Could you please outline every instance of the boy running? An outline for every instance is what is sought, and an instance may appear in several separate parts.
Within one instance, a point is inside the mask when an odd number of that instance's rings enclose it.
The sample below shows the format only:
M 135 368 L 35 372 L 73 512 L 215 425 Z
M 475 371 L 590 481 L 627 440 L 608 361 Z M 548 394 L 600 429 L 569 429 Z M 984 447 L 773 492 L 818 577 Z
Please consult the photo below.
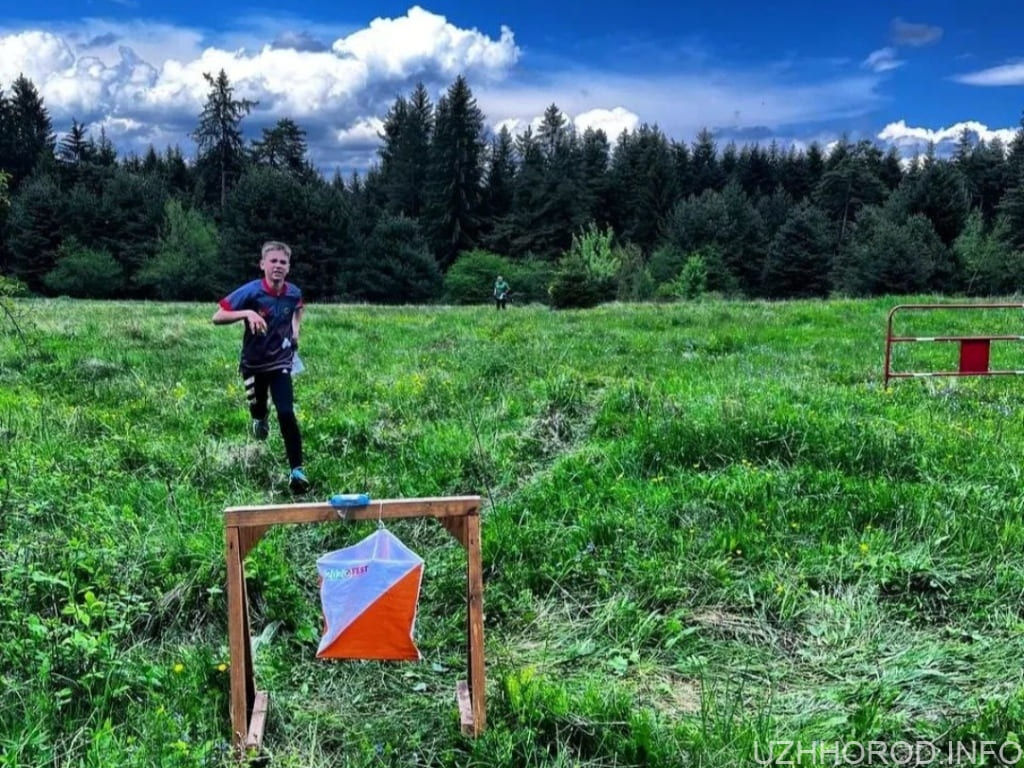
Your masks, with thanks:
M 268 411 L 268 391 L 273 400 L 290 467 L 289 486 L 294 493 L 305 493 L 311 485 L 303 470 L 302 442 L 299 426 L 295 416 L 291 372 L 298 345 L 303 306 L 302 294 L 298 287 L 285 281 L 290 268 L 291 248 L 282 242 L 270 241 L 263 244 L 259 266 L 263 273 L 263 278 L 246 283 L 221 300 L 211 320 L 215 324 L 228 324 L 242 320 L 245 328 L 242 343 L 240 367 L 252 419 L 252 431 L 257 440 L 265 440 L 269 434 Z

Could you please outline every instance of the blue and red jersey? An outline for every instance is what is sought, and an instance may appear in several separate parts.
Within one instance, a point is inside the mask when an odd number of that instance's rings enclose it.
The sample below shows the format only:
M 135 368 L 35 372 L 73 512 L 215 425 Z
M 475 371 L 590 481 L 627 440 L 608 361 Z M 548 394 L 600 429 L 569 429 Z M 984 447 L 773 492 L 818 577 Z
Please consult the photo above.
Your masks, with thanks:
M 226 311 L 254 310 L 267 322 L 267 331 L 262 334 L 253 334 L 246 322 L 243 337 L 240 368 L 243 372 L 250 373 L 291 369 L 295 349 L 292 324 L 293 315 L 304 307 L 301 290 L 292 283 L 285 282 L 278 292 L 265 278 L 251 281 L 235 290 L 219 302 L 219 306 Z

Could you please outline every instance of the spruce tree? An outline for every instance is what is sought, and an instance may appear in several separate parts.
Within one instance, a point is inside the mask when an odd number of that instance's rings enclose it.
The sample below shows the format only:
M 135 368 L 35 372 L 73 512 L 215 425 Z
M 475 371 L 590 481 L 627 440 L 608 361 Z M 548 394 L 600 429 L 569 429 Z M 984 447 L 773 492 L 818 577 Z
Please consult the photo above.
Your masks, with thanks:
M 261 139 L 252 141 L 252 160 L 258 165 L 263 165 L 292 174 L 301 180 L 311 180 L 316 177 L 316 172 L 307 158 L 308 149 L 305 131 L 289 118 L 282 118 L 271 128 L 263 128 Z
M 460 74 L 439 101 L 436 109 L 434 130 L 430 146 L 430 163 L 425 200 L 430 239 L 436 259 L 443 271 L 453 262 L 460 251 L 472 249 L 479 241 L 484 152 L 483 117 L 466 79 Z
M 514 142 L 510 130 L 503 125 L 496 137 L 492 140 L 487 158 L 487 166 L 481 213 L 481 236 L 483 245 L 489 249 L 498 253 L 508 255 L 511 249 L 512 225 L 512 213 L 514 198 L 514 183 L 516 170 L 514 154 Z
M 416 218 L 422 214 L 424 203 L 424 189 L 428 175 L 430 144 L 433 128 L 434 110 L 425 87 L 422 83 L 418 83 L 410 98 L 398 97 L 383 121 L 382 145 L 377 152 L 381 160 L 380 171 L 389 211 Z
M 56 142 L 49 114 L 33 83 L 21 74 L 13 83 L 11 96 L 6 109 L 4 155 L 0 159 L 0 163 L 11 175 L 11 190 L 16 190 L 23 180 L 27 178 L 40 160 L 53 159 Z
M 792 209 L 789 216 L 772 239 L 765 262 L 762 286 L 763 294 L 772 298 L 802 298 L 827 296 L 831 288 L 832 239 L 828 220 L 818 208 L 805 201 Z
M 246 156 L 241 125 L 241 121 L 258 102 L 237 98 L 225 72 L 222 68 L 215 79 L 207 72 L 202 75 L 210 87 L 205 105 L 200 115 L 198 128 L 192 133 L 197 145 L 197 171 L 208 196 L 212 192 L 216 194 L 221 210 L 225 206 L 228 192 L 244 169 Z

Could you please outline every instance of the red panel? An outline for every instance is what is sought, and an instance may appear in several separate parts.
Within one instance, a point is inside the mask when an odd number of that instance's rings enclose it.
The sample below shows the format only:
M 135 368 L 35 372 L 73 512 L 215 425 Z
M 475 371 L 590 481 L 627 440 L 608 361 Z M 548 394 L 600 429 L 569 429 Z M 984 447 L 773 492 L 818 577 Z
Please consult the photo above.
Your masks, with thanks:
M 989 365 L 990 340 L 986 339 L 961 340 L 959 371 L 963 373 L 984 373 L 988 371 Z

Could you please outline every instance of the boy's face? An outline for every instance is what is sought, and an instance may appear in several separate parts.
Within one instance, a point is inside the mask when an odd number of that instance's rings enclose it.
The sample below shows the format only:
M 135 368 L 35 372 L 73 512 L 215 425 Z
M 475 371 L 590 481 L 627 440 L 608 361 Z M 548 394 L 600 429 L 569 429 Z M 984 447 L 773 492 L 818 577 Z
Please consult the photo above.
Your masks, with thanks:
M 288 254 L 281 250 L 272 250 L 265 253 L 261 259 L 260 263 L 260 267 L 264 274 L 265 279 L 271 284 L 278 285 L 284 281 L 290 269 L 290 260 Z

